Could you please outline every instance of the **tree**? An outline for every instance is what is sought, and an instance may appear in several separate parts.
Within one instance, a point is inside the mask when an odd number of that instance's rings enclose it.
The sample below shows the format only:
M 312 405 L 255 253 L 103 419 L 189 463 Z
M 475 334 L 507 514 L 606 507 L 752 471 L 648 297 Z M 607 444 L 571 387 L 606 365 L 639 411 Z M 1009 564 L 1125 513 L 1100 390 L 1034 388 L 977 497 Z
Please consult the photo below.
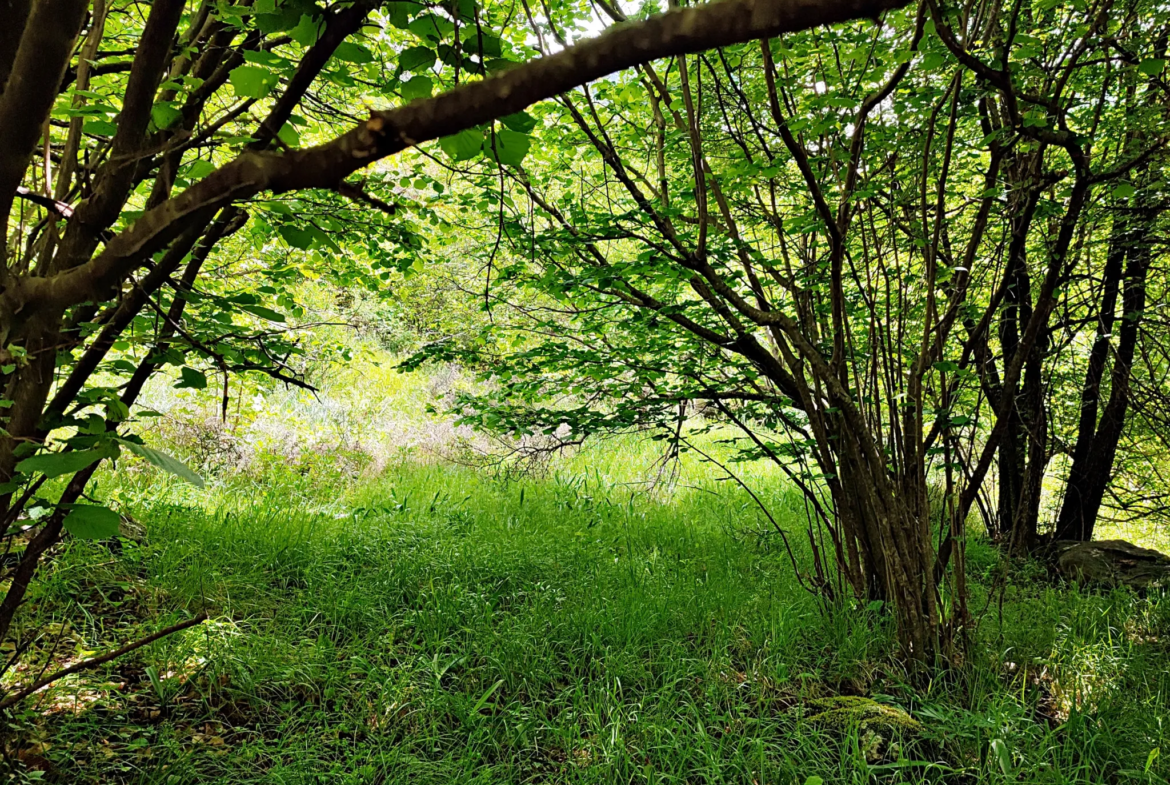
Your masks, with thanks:
M 6 636 L 44 553 L 68 531 L 75 536 L 107 536 L 116 530 L 117 517 L 103 507 L 78 503 L 99 462 L 129 449 L 182 474 L 188 470 L 134 438 L 130 413 L 147 379 L 166 364 L 182 366 L 182 384 L 206 386 L 206 376 L 186 360 L 202 356 L 225 374 L 255 369 L 289 381 L 278 342 L 260 330 L 205 332 L 190 329 L 190 312 L 210 298 L 229 316 L 246 311 L 262 321 L 278 321 L 280 314 L 255 296 L 215 297 L 200 289 L 208 260 L 253 218 L 293 247 L 305 249 L 330 245 L 329 231 L 283 213 L 260 195 L 324 189 L 390 214 L 395 206 L 346 178 L 379 160 L 434 139 L 457 151 L 483 126 L 571 88 L 644 62 L 861 17 L 875 18 L 903 0 L 731 0 L 656 16 L 536 59 L 509 23 L 510 11 L 464 1 L 442 4 L 361 0 L 323 8 L 305 0 L 265 0 L 237 5 L 156 0 L 142 20 L 139 6 L 107 0 L 13 0 L 0 7 L 0 261 L 0 361 L 6 410 L 0 442 L 0 534 L 10 535 L 23 514 L 40 510 L 0 603 L 0 637 Z M 334 139 L 324 135 L 347 114 L 334 104 L 366 88 L 397 107 L 375 110 Z M 499 164 L 515 160 L 521 137 L 496 137 Z M 326 137 L 320 144 L 300 147 L 300 128 Z M 404 230 L 398 237 L 409 246 L 416 239 Z M 430 98 L 436 80 L 444 90 Z
M 925 667 L 961 656 L 961 631 L 968 627 L 964 549 L 968 516 L 997 468 L 1000 521 L 987 509 L 994 533 L 1026 548 L 1032 545 L 1051 450 L 1049 408 L 1059 380 L 1094 301 L 1083 290 L 1102 260 L 1097 240 L 1110 226 L 1100 195 L 1124 193 L 1133 172 L 1163 153 L 1165 123 L 1147 109 L 1165 104 L 1159 55 L 1163 23 L 1154 5 L 1101 3 L 923 4 L 891 15 L 881 30 L 853 25 L 683 57 L 561 96 L 539 116 L 540 154 L 494 186 L 499 212 L 480 247 L 495 282 L 487 295 L 508 338 L 473 349 L 432 346 L 418 358 L 455 356 L 480 364 L 505 386 L 500 394 L 463 402 L 467 422 L 524 435 L 569 427 L 575 439 L 603 430 L 654 426 L 678 447 L 688 442 L 682 425 L 689 407 L 700 404 L 742 432 L 740 458 L 773 460 L 805 492 L 820 524 L 807 530 L 812 561 L 805 578 L 820 592 L 891 605 L 905 657 Z M 1152 130 L 1131 145 L 1114 142 L 1131 118 Z M 535 36 L 558 35 L 555 20 L 532 21 Z

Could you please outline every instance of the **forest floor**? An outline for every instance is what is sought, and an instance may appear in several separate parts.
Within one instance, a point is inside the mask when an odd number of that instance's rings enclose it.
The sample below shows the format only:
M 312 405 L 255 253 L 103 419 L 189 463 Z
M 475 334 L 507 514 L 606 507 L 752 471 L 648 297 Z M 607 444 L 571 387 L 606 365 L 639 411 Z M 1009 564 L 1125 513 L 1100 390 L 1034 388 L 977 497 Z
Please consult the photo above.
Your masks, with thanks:
M 117 491 L 142 533 L 114 544 L 68 542 L 41 580 L 22 620 L 43 635 L 12 681 L 109 649 L 203 610 L 211 619 L 96 670 L 66 678 L 22 704 L 8 742 L 17 780 L 87 783 L 710 783 L 1027 782 L 1043 783 L 1166 782 L 1170 742 L 1170 598 L 1083 592 L 1050 583 L 1034 566 L 1000 564 L 993 549 L 974 541 L 969 550 L 980 618 L 968 664 L 942 679 L 913 687 L 895 661 L 889 626 L 875 608 L 824 610 L 799 586 L 779 539 L 756 527 L 749 501 L 733 489 L 706 481 L 665 494 L 639 491 L 600 470 L 561 471 L 543 479 L 503 481 L 460 467 L 402 464 L 344 490 L 328 479 L 275 463 L 260 475 L 221 484 L 212 495 L 146 478 Z M 833 696 L 866 696 L 862 715 L 894 709 L 891 722 L 835 722 L 824 714 Z M 776 505 L 795 527 L 800 502 Z

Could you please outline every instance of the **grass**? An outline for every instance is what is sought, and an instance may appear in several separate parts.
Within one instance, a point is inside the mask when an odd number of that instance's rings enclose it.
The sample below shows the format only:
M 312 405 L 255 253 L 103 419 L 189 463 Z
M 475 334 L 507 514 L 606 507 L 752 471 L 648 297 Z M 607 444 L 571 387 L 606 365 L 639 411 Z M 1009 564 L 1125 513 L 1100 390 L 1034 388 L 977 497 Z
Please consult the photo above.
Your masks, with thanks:
M 77 783 L 817 783 L 919 782 L 1162 783 L 1170 773 L 1160 751 L 1170 754 L 1170 601 L 1125 593 L 1087 594 L 1049 584 L 1013 565 L 1003 595 L 992 595 L 977 634 L 980 656 L 944 680 L 912 688 L 891 656 L 891 630 L 883 617 L 865 608 L 824 609 L 798 586 L 776 538 L 757 533 L 757 516 L 745 496 L 689 463 L 676 492 L 645 492 L 623 482 L 644 474 L 649 458 L 628 444 L 612 443 L 581 454 L 548 478 L 504 482 L 455 466 L 396 463 L 378 478 L 352 483 L 325 458 L 292 467 L 276 460 L 198 494 L 145 475 L 121 479 L 113 493 L 147 531 L 142 542 L 68 543 L 38 585 L 24 619 L 26 633 L 48 630 L 28 663 L 82 658 L 206 608 L 213 621 L 141 650 L 107 668 L 64 680 L 22 707 L 10 731 L 14 776 Z M 922 724 L 921 735 L 876 742 L 855 727 L 811 722 L 820 698 L 859 694 L 907 711 Z M 1000 569 L 994 550 L 973 543 L 970 568 L 985 588 Z M 769 501 L 794 528 L 800 502 L 773 481 Z

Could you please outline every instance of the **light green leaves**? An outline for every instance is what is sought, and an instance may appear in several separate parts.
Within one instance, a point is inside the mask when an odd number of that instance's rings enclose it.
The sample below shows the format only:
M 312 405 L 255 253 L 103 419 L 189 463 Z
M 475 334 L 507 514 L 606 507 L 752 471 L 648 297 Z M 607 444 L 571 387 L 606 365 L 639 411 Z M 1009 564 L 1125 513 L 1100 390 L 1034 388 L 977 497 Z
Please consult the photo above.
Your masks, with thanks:
M 278 133 L 278 138 L 286 145 L 290 147 L 296 147 L 300 145 L 300 137 L 299 133 L 291 123 L 286 123 Z
M 248 51 L 243 54 L 245 61 L 267 67 L 290 72 L 295 69 L 293 65 L 288 59 L 266 51 Z
M 63 521 L 64 528 L 77 538 L 94 540 L 107 539 L 118 535 L 120 527 L 120 516 L 113 511 L 103 506 L 89 505 L 72 505 Z
M 191 180 L 196 180 L 204 178 L 217 169 L 212 162 L 204 160 L 194 160 L 186 168 L 185 176 Z
M 240 97 L 259 99 L 266 97 L 274 88 L 278 81 L 277 75 L 265 69 L 255 65 L 242 65 L 232 70 L 229 75 L 230 82 L 236 95 Z
M 921 63 L 923 69 L 928 70 L 936 70 L 946 63 L 946 57 L 940 52 L 931 51 L 924 54 Z
M 1115 187 L 1112 192 L 1112 196 L 1119 199 L 1127 199 L 1133 196 L 1137 190 L 1133 185 L 1127 182 L 1122 182 Z

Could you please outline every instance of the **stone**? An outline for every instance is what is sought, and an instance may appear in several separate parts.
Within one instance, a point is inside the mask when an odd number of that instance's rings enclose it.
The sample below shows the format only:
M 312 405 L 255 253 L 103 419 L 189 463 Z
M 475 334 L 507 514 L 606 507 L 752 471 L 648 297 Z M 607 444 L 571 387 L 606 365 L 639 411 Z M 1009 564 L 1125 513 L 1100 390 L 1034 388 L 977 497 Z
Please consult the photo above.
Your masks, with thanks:
M 1048 554 L 1057 574 L 1069 581 L 1090 585 L 1127 586 L 1139 589 L 1170 587 L 1170 556 L 1151 549 L 1143 548 L 1123 540 L 1083 541 L 1054 541 L 1048 547 Z

